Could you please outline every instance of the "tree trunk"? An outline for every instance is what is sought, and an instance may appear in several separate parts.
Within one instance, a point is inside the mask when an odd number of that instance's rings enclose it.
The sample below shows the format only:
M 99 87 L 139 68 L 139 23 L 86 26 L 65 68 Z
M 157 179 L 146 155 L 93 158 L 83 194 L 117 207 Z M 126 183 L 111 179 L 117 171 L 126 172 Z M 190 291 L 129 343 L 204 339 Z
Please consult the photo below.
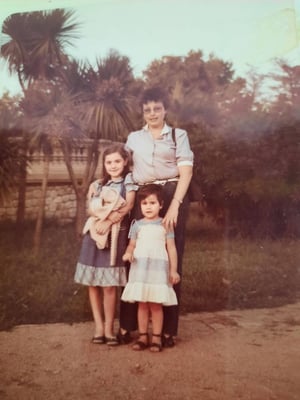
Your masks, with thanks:
M 18 192 L 18 200 L 16 218 L 16 237 L 18 241 L 19 246 L 22 246 L 23 242 L 24 232 L 25 208 L 26 204 L 26 188 L 27 170 L 27 166 L 28 158 L 27 160 L 28 141 L 24 137 L 22 145 L 22 150 L 24 158 L 22 156 L 22 163 L 20 169 L 19 181 Z
M 38 254 L 40 249 L 42 230 L 43 221 L 44 217 L 44 209 L 45 209 L 47 189 L 49 173 L 50 161 L 50 157 L 49 155 L 45 155 L 45 157 L 43 175 L 41 190 L 41 195 L 38 207 L 38 213 L 36 222 L 34 235 L 33 242 L 33 253 L 36 257 Z
M 71 148 L 68 142 L 64 141 L 61 141 L 61 146 L 69 176 L 76 195 L 76 212 L 75 229 L 77 237 L 81 237 L 82 233 L 82 229 L 84 225 L 86 217 L 86 200 L 89 187 L 90 183 L 94 176 L 95 171 L 97 167 L 99 155 L 98 150 L 98 142 L 94 140 L 95 141 L 85 141 L 88 147 L 87 152 L 87 159 L 86 163 L 85 168 L 82 175 L 81 183 L 79 184 L 74 172 L 72 164 L 71 155 Z
M 86 208 L 87 210 L 86 198 L 87 200 L 86 194 L 86 190 L 83 190 L 83 188 L 80 188 L 76 194 L 76 199 L 77 203 L 76 210 L 76 234 L 78 238 L 81 238 L 83 226 L 87 217 L 87 213 Z

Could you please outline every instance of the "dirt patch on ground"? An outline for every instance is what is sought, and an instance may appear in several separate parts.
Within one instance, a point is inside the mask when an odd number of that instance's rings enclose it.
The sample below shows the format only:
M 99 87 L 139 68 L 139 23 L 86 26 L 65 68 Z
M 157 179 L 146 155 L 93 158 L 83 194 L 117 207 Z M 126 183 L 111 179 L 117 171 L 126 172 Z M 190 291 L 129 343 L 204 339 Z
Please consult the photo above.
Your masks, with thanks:
M 89 340 L 93 330 L 93 323 L 30 325 L 19 326 L 10 332 L 0 332 L 0 398 L 4 400 L 9 399 L 35 400 L 54 399 L 140 400 L 176 399 L 227 400 L 298 400 L 300 396 L 300 303 L 279 308 L 192 314 L 180 318 L 180 334 L 175 349 L 166 349 L 160 354 L 153 354 L 146 350 L 142 352 L 133 352 L 129 345 L 110 349 L 105 345 L 92 345 Z

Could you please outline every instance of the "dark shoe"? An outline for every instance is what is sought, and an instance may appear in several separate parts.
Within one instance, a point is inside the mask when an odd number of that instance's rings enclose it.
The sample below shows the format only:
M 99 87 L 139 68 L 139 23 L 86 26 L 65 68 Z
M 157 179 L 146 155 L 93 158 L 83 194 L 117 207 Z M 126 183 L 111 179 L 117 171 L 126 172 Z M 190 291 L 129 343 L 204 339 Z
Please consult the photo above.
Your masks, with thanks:
M 159 337 L 160 339 L 160 343 L 152 342 L 150 346 L 149 345 L 149 350 L 152 352 L 160 352 L 162 351 L 162 347 L 161 334 L 156 334 L 152 333 L 152 338 L 153 336 L 155 337 Z
M 119 341 L 118 341 L 117 337 L 113 336 L 115 337 L 105 337 L 106 344 L 111 347 L 117 346 L 119 345 Z
M 93 337 L 91 341 L 94 344 L 104 344 L 106 343 L 106 339 L 105 336 L 96 336 L 98 337 Z
M 146 342 L 144 342 L 139 339 L 133 344 L 132 349 L 136 351 L 141 351 L 145 350 L 148 346 L 148 334 L 146 333 L 140 333 L 139 336 L 139 338 L 143 336 L 146 336 Z
M 131 336 L 129 331 L 126 331 L 126 333 L 122 334 L 120 330 L 119 331 L 117 335 L 117 338 L 120 345 L 129 344 L 132 340 Z
M 162 338 L 162 346 L 166 348 L 171 348 L 175 346 L 175 344 L 174 337 L 170 335 L 169 336 L 163 335 Z

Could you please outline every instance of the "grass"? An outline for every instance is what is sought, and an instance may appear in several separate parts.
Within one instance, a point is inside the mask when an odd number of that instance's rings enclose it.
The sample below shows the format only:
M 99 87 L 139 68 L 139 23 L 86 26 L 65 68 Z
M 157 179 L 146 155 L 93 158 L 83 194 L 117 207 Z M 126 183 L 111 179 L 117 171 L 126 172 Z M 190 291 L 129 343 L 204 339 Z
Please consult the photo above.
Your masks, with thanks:
M 13 229 L 6 229 L 5 235 L 1 235 L 0 246 L 1 259 L 4 260 L 0 273 L 0 328 L 7 328 L 16 324 L 56 322 L 63 321 L 69 322 L 90 319 L 90 315 L 86 290 L 73 283 L 74 270 L 80 245 L 76 239 L 73 226 L 60 227 L 54 226 L 49 226 L 44 230 L 40 255 L 34 259 L 31 253 L 31 242 L 33 235 L 33 227 L 26 227 L 24 247 L 20 249 L 14 238 Z
M 300 279 L 299 269 L 300 263 L 299 241 L 284 240 L 276 241 L 265 240 L 260 242 L 233 239 L 227 240 L 218 239 L 211 241 L 201 239 L 188 242 L 185 254 L 183 284 L 182 292 L 183 298 L 182 311 L 189 312 L 193 311 L 244 308 L 250 308 L 273 307 L 278 306 L 296 301 L 300 293 L 299 289 Z
M 221 234 L 209 225 L 202 224 L 200 229 L 194 218 L 188 225 L 188 231 L 183 271 L 182 296 L 181 309 L 182 313 L 199 311 L 244 308 L 272 307 L 294 302 L 299 298 L 300 277 L 299 270 L 300 263 L 299 240 L 261 241 L 250 241 L 238 239 L 223 239 Z M 86 287 L 75 284 L 73 278 L 80 244 L 76 239 L 73 226 L 60 227 L 50 224 L 44 228 L 40 255 L 34 259 L 31 252 L 33 226 L 26 226 L 24 246 L 22 248 L 15 238 L 12 224 L 1 224 L 0 244 L 1 267 L 0 274 L 0 330 L 7 329 L 19 324 L 61 322 L 70 323 L 92 319 L 89 306 Z

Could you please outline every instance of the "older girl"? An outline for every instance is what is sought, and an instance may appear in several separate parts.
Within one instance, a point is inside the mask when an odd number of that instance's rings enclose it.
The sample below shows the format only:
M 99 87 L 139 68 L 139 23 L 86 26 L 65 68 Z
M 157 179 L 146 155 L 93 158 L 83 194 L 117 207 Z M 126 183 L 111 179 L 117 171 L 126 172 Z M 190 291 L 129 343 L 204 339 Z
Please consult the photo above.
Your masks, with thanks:
M 137 188 L 133 183 L 129 168 L 129 155 L 122 144 L 114 144 L 105 150 L 103 156 L 103 167 L 104 175 L 102 180 L 97 180 L 90 185 L 88 196 L 89 207 L 91 214 L 85 227 L 83 240 L 74 278 L 76 282 L 88 286 L 89 298 L 95 324 L 95 328 L 92 343 L 112 346 L 117 345 L 118 341 L 113 332 L 116 301 L 116 287 L 126 285 L 126 268 L 122 258 L 127 242 L 129 222 L 128 215 L 134 204 L 135 192 Z M 97 199 L 102 204 L 104 200 L 103 193 L 104 189 L 111 189 L 112 194 L 117 193 L 124 201 L 124 205 L 115 210 L 110 201 L 103 212 L 99 214 L 97 206 Z M 113 224 L 119 224 L 118 235 L 114 239 L 116 243 L 111 240 L 111 230 Z M 112 252 L 116 247 L 116 255 L 112 258 Z M 107 238 L 107 242 L 102 243 L 103 237 Z

